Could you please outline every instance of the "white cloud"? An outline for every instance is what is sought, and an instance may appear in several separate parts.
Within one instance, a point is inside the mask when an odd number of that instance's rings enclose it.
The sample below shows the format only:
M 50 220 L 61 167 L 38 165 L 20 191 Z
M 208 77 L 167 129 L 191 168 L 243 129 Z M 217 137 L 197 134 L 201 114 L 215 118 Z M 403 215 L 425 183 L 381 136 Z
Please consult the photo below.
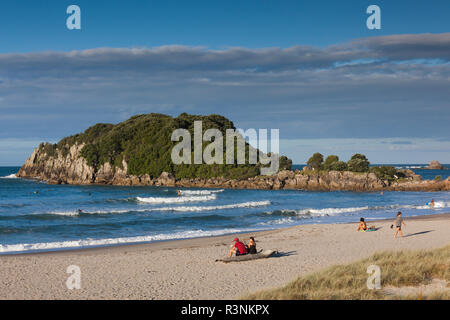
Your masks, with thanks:
M 447 129 L 450 118 L 450 33 L 443 34 L 405 35 L 367 38 L 323 48 L 300 46 L 289 48 L 264 48 L 260 49 L 234 48 L 215 50 L 200 47 L 170 46 L 155 48 L 100 48 L 81 51 L 0 54 L 0 138 L 61 137 L 79 132 L 98 122 L 117 122 L 139 113 L 156 112 L 177 115 L 183 112 L 203 114 L 219 113 L 233 120 L 236 126 L 243 128 L 279 128 L 281 139 L 324 139 L 335 138 L 384 139 L 390 137 L 407 138 L 450 139 L 450 133 Z M 385 145 L 382 152 L 410 153 L 413 160 L 422 157 L 426 151 L 400 149 L 413 147 L 392 145 L 390 150 Z M 294 153 L 288 152 L 289 156 L 300 157 Z

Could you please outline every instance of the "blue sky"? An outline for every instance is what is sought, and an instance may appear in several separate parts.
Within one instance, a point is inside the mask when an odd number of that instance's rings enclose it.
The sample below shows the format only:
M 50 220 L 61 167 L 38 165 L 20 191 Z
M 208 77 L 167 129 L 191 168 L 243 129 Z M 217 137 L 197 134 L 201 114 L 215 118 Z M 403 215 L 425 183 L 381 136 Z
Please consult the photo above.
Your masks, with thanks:
M 119 122 L 137 113 L 160 112 L 176 116 L 182 112 L 206 114 L 219 113 L 228 117 L 240 128 L 280 128 L 281 152 L 293 158 L 295 163 L 304 163 L 312 152 L 335 153 L 345 159 L 355 152 L 364 152 L 374 163 L 423 163 L 435 159 L 450 164 L 450 133 L 447 128 L 450 117 L 450 23 L 447 16 L 450 9 L 449 1 L 241 1 L 62 1 L 17 1 L 0 2 L 0 165 L 21 165 L 39 141 L 57 141 L 63 137 L 81 131 L 98 122 Z M 82 12 L 82 30 L 68 31 L 65 25 L 66 9 L 69 4 L 78 4 Z M 365 10 L 372 3 L 381 7 L 382 30 L 367 30 Z
M 128 47 L 139 46 L 150 47 L 175 44 L 193 46 L 206 46 L 210 48 L 237 46 L 251 48 L 274 47 L 289 47 L 297 45 L 325 46 L 364 37 L 395 34 L 420 33 L 438 33 L 449 31 L 448 12 L 450 6 L 448 0 L 416 1 L 398 0 L 381 1 L 351 0 L 342 1 L 324 0 L 313 1 L 297 0 L 228 0 L 224 1 L 208 0 L 177 1 L 173 0 L 156 1 L 142 0 L 48 0 L 34 1 L 17 0 L 13 1 L 2 1 L 0 5 L 0 35 L 1 41 L 0 52 L 24 52 L 48 50 L 61 50 L 66 51 L 86 49 L 97 47 Z M 73 32 L 65 29 L 66 9 L 70 4 L 78 4 L 82 11 L 83 29 L 79 32 Z M 365 27 L 366 9 L 370 4 L 378 4 L 382 10 L 382 29 L 373 31 Z

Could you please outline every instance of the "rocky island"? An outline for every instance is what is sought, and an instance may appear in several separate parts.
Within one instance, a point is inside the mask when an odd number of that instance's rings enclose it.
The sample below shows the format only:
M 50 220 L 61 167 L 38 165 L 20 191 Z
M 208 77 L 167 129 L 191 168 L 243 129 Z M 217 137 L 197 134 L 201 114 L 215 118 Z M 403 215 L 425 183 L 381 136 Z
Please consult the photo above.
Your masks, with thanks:
M 447 168 L 443 166 L 439 161 L 435 160 L 433 160 L 433 162 L 432 160 L 426 168 L 425 166 L 425 169 L 434 170 L 444 170 Z
M 138 115 L 118 124 L 98 124 L 89 128 L 83 133 L 64 138 L 56 144 L 43 143 L 35 149 L 17 174 L 17 177 L 35 179 L 53 184 L 101 184 L 129 186 L 163 186 L 254 189 L 291 189 L 333 191 L 337 190 L 358 191 L 380 191 L 384 190 L 407 191 L 437 191 L 450 190 L 450 179 L 442 180 L 424 180 L 410 170 L 398 170 L 392 167 L 369 167 L 369 162 L 364 155 L 356 154 L 347 162 L 339 161 L 338 156 L 330 155 L 324 161 L 321 153 L 314 154 L 303 171 L 291 171 L 292 161 L 284 156 L 280 156 L 280 171 L 270 176 L 259 176 L 260 163 L 252 164 L 174 165 L 169 155 L 175 143 L 171 139 L 171 133 L 178 128 L 184 128 L 192 132 L 194 121 L 202 120 L 204 124 L 203 130 L 215 127 L 222 132 L 235 126 L 231 121 L 219 115 L 197 116 L 184 113 L 175 118 L 160 114 Z

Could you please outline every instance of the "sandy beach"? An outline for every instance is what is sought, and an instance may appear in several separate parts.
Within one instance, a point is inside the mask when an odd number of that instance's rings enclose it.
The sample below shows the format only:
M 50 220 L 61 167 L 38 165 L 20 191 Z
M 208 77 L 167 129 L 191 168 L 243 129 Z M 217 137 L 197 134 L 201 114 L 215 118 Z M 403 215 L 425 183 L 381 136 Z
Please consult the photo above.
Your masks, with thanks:
M 234 235 L 143 244 L 67 251 L 0 256 L 0 299 L 234 299 L 257 290 L 278 287 L 300 276 L 334 264 L 347 263 L 367 257 L 378 251 L 409 249 L 427 249 L 445 246 L 450 243 L 450 214 L 406 218 L 405 238 L 393 239 L 393 232 L 390 228 L 391 221 L 368 222 L 381 228 L 375 232 L 356 232 L 357 222 L 350 224 L 320 224 L 296 226 L 292 228 L 254 233 L 260 249 L 277 249 L 280 254 L 274 257 L 253 261 L 226 264 L 215 260 L 225 256 L 231 246 Z M 81 270 L 81 289 L 67 290 L 66 281 L 70 275 L 66 272 L 69 265 L 79 266 Z M 250 234 L 239 234 L 240 239 L 247 239 Z

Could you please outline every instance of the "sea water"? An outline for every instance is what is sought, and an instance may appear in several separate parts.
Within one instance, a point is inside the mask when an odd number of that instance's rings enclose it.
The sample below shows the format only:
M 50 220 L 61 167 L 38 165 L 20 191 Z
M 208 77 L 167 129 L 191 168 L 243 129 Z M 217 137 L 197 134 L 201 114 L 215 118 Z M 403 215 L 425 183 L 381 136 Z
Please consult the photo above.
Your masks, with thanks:
M 294 190 L 246 190 L 182 188 L 180 197 L 176 188 L 162 187 L 83 186 L 61 185 L 51 185 L 41 182 L 16 178 L 17 167 L 0 167 L 0 254 L 50 250 L 59 250 L 86 247 L 148 242 L 173 239 L 181 239 L 280 228 L 303 224 L 358 222 L 360 217 L 364 217 L 369 221 L 394 217 L 397 211 L 402 211 L 405 217 L 450 212 L 450 192 L 386 192 L 382 195 L 378 192 L 317 192 Z M 423 165 L 413 169 L 432 178 L 437 175 L 447 178 L 450 170 L 435 172 L 422 170 Z M 433 198 L 436 206 L 431 209 L 427 204 Z

